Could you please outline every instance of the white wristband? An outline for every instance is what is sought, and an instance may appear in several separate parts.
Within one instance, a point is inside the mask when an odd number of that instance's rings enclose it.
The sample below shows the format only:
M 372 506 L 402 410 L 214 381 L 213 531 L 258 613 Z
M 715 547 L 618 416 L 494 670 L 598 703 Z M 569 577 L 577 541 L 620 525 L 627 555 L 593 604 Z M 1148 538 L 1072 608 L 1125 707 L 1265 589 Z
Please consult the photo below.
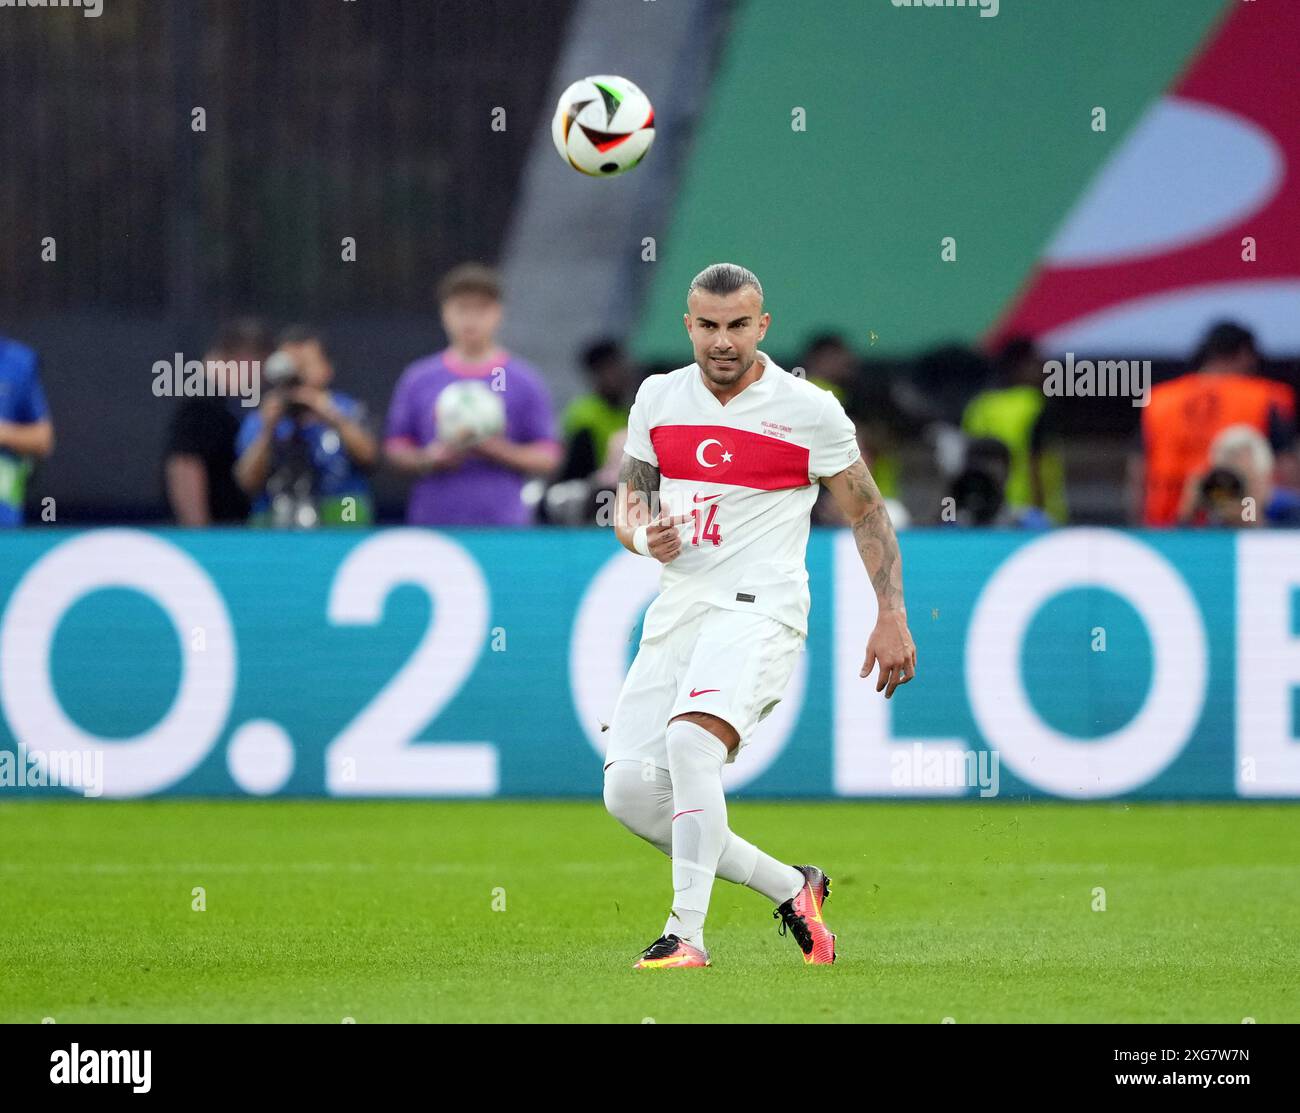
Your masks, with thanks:
M 633 540 L 633 547 L 640 554 L 644 556 L 651 556 L 648 544 L 647 537 L 648 530 L 646 525 L 641 525 L 634 531 Z

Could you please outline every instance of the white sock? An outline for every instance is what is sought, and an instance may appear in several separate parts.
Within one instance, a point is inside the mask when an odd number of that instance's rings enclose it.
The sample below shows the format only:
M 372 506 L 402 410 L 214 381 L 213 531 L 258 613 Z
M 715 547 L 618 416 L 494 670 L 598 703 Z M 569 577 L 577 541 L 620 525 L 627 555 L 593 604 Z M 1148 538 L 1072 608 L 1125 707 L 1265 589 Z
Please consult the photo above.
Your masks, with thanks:
M 669 768 L 673 789 L 672 850 L 673 906 L 664 934 L 673 934 L 703 950 L 703 929 L 718 863 L 727 839 L 726 804 L 720 775 L 728 753 L 724 744 L 710 732 L 688 720 L 677 720 L 668 725 L 666 740 Z
M 717 876 L 744 885 L 761 893 L 778 906 L 795 896 L 805 884 L 804 876 L 792 866 L 780 862 L 730 831 L 729 837 L 717 867 Z
M 605 770 L 604 797 L 607 810 L 632 832 L 672 857 L 673 786 L 668 771 L 638 761 L 620 760 L 612 763 Z M 730 882 L 746 886 L 762 894 L 778 906 L 792 898 L 804 884 L 803 875 L 792 866 L 780 862 L 729 830 L 725 844 L 717 864 L 716 876 Z

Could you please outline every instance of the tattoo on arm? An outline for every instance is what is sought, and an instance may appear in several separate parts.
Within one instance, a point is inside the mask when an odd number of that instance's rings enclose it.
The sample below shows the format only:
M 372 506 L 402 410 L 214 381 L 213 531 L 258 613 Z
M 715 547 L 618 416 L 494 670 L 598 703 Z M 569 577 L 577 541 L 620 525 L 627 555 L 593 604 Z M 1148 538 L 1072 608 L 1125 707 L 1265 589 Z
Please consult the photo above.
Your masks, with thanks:
M 845 476 L 851 497 L 861 510 L 851 523 L 857 547 L 880 603 L 881 611 L 904 608 L 900 550 L 884 501 L 863 460 L 859 458 L 847 471 Z
M 626 494 L 626 503 L 628 510 L 628 520 L 625 525 L 644 524 L 652 522 L 660 484 L 660 470 L 656 466 L 626 454 L 623 459 L 619 476 L 619 486 Z M 634 510 L 635 506 L 643 507 L 644 511 Z

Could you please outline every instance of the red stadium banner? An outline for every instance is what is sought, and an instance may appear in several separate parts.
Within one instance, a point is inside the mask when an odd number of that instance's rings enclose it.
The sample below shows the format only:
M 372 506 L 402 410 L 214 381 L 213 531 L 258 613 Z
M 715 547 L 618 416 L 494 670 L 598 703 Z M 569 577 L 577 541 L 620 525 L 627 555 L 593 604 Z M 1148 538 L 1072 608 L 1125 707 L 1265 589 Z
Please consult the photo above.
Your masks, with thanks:
M 1139 344 L 1147 351 L 1184 352 L 1210 319 L 1234 317 L 1256 330 L 1265 348 L 1288 349 L 1300 340 L 1300 221 L 1300 112 L 1296 111 L 1295 76 L 1300 70 L 1300 3 L 1237 3 L 1175 86 L 1152 106 L 1078 200 L 1019 295 L 989 334 L 994 346 L 1015 333 L 1036 336 L 1047 351 L 1113 351 Z

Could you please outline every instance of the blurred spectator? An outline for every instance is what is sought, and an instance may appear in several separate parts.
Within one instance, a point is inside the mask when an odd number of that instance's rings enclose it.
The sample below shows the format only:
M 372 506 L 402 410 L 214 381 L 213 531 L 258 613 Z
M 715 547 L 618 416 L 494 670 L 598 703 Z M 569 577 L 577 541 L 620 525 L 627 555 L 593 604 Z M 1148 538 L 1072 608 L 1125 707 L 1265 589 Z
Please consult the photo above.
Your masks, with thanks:
M 803 367 L 808 381 L 831 392 L 846 409 L 852 410 L 855 397 L 859 363 L 857 356 L 840 335 L 828 332 L 815 336 L 808 345 L 798 365 Z
M 592 390 L 572 400 L 562 416 L 562 427 L 566 443 L 565 458 L 555 483 L 547 488 L 542 505 L 543 519 L 556 524 L 581 525 L 596 521 L 602 504 L 611 506 L 626 436 L 629 400 L 635 385 L 635 370 L 619 342 L 608 338 L 591 344 L 581 356 Z
M 607 463 L 610 437 L 627 427 L 629 400 L 634 381 L 634 370 L 621 345 L 614 340 L 603 340 L 589 346 L 583 355 L 583 364 L 591 384 L 591 390 L 570 402 L 562 416 L 562 428 L 566 444 L 565 461 L 558 476 L 559 480 L 586 479 Z
M 993 368 L 984 354 L 962 344 L 952 343 L 928 350 L 917 358 L 910 376 L 895 385 L 895 401 L 909 419 L 926 429 L 928 439 L 936 440 L 936 432 L 931 426 L 958 426 L 965 406 L 976 388 L 989 382 L 993 375 Z
M 309 528 L 317 525 L 370 524 L 374 521 L 373 499 L 365 473 L 374 468 L 378 455 L 377 440 L 364 428 L 364 407 L 345 393 L 330 389 L 335 370 L 320 333 L 301 325 L 283 333 L 278 351 L 267 360 L 262 373 L 262 405 L 245 418 L 238 435 L 235 477 L 252 502 L 252 524 L 280 528 Z
M 864 405 L 861 362 L 856 354 L 839 333 L 825 332 L 814 336 L 805 349 L 797 365 L 802 367 L 809 382 L 832 393 L 839 400 L 855 423 L 860 449 L 880 491 L 887 499 L 896 497 L 901 469 L 892 432 L 887 423 L 879 418 L 875 409 Z M 815 524 L 830 525 L 843 524 L 842 515 L 827 491 L 821 490 L 811 518 Z
M 849 415 L 854 421 L 864 459 L 884 498 L 897 502 L 901 495 L 903 471 L 902 446 L 920 435 L 921 431 L 907 415 L 900 403 L 900 384 L 903 380 L 897 369 L 882 362 L 863 363 L 858 372 L 858 390 L 852 395 Z
M 1045 528 L 1053 524 L 1043 509 L 1032 506 L 1013 507 L 1006 497 L 1006 487 L 1013 464 L 1013 455 L 1006 443 L 998 438 L 974 438 L 966 443 L 964 467 L 953 479 L 948 491 L 954 521 L 961 526 L 980 527 Z
M 1134 504 L 1141 503 L 1141 520 L 1148 526 L 1169 526 L 1177 522 L 1189 478 L 1205 468 L 1214 438 L 1232 425 L 1248 425 L 1270 441 L 1274 452 L 1291 454 L 1295 433 L 1295 399 L 1292 387 L 1258 376 L 1259 357 L 1252 333 L 1233 322 L 1221 322 L 1210 329 L 1192 361 L 1193 371 L 1154 387 L 1142 417 L 1142 457 L 1133 459 L 1130 476 Z
M 1064 463 L 1059 448 L 1059 416 L 1043 392 L 1043 359 L 1029 337 L 1013 337 L 1005 343 L 995 359 L 995 384 L 977 395 L 966 405 L 962 418 L 962 432 L 970 438 L 995 438 L 1006 446 L 1010 458 L 1004 492 L 1006 507 L 1013 513 L 1036 508 L 1045 511 L 1051 521 L 1060 524 L 1067 520 Z
M 1244 514 L 1246 487 L 1242 476 L 1231 468 L 1215 467 L 1193 477 L 1194 481 L 1189 481 L 1190 501 L 1185 519 L 1180 516 L 1179 524 L 1224 528 L 1237 528 L 1259 524 Z
M 998 437 L 979 437 L 966 442 L 966 465 L 953 478 L 948 490 L 948 496 L 952 501 L 952 517 L 941 516 L 941 520 L 953 520 L 959 525 L 1043 529 L 1053 524 L 1040 506 L 1012 506 L 1006 497 L 1006 483 L 1011 472 L 1011 450 Z
M 934 464 L 944 485 L 950 484 L 963 467 L 968 439 L 960 430 L 962 410 L 978 387 L 989 382 L 993 373 L 987 356 L 962 344 L 946 344 L 926 351 L 917 358 L 907 374 L 897 378 L 891 383 L 890 398 L 896 408 L 897 420 L 902 427 L 911 428 L 913 438 L 927 444 L 933 452 Z
M 49 456 L 53 449 L 53 426 L 39 376 L 39 359 L 34 350 L 0 336 L 0 528 L 22 525 L 26 482 L 34 461 Z
M 189 526 L 244 522 L 249 514 L 249 500 L 235 479 L 236 442 L 244 413 L 236 384 L 238 363 L 255 363 L 260 366 L 275 348 L 269 328 L 257 318 L 239 318 L 223 324 L 205 357 L 210 390 L 205 396 L 185 399 L 174 416 L 165 453 L 164 478 L 169 505 L 178 524 Z M 216 378 L 223 375 L 230 381 L 218 383 Z
M 1179 509 L 1178 524 L 1238 527 L 1267 525 L 1293 527 L 1300 526 L 1300 493 L 1274 485 L 1274 455 L 1266 438 L 1250 425 L 1238 424 L 1221 431 L 1211 445 L 1209 468 L 1189 477 Z
M 592 477 L 592 485 L 597 493 L 604 491 L 616 492 L 627 438 L 627 428 L 625 426 L 610 436 L 605 463 Z
M 526 478 L 550 476 L 561 460 L 548 393 L 540 376 L 531 365 L 498 347 L 495 339 L 502 320 L 501 288 L 495 270 L 475 264 L 464 264 L 450 271 L 438 287 L 438 297 L 448 348 L 408 366 L 395 388 L 388 416 L 385 444 L 386 459 L 399 471 L 415 478 L 408 502 L 407 521 L 417 525 L 528 525 L 533 509 L 521 497 Z M 476 382 L 485 394 L 480 406 L 494 396 L 503 410 L 503 432 L 478 439 L 441 437 L 435 403 L 449 385 Z

